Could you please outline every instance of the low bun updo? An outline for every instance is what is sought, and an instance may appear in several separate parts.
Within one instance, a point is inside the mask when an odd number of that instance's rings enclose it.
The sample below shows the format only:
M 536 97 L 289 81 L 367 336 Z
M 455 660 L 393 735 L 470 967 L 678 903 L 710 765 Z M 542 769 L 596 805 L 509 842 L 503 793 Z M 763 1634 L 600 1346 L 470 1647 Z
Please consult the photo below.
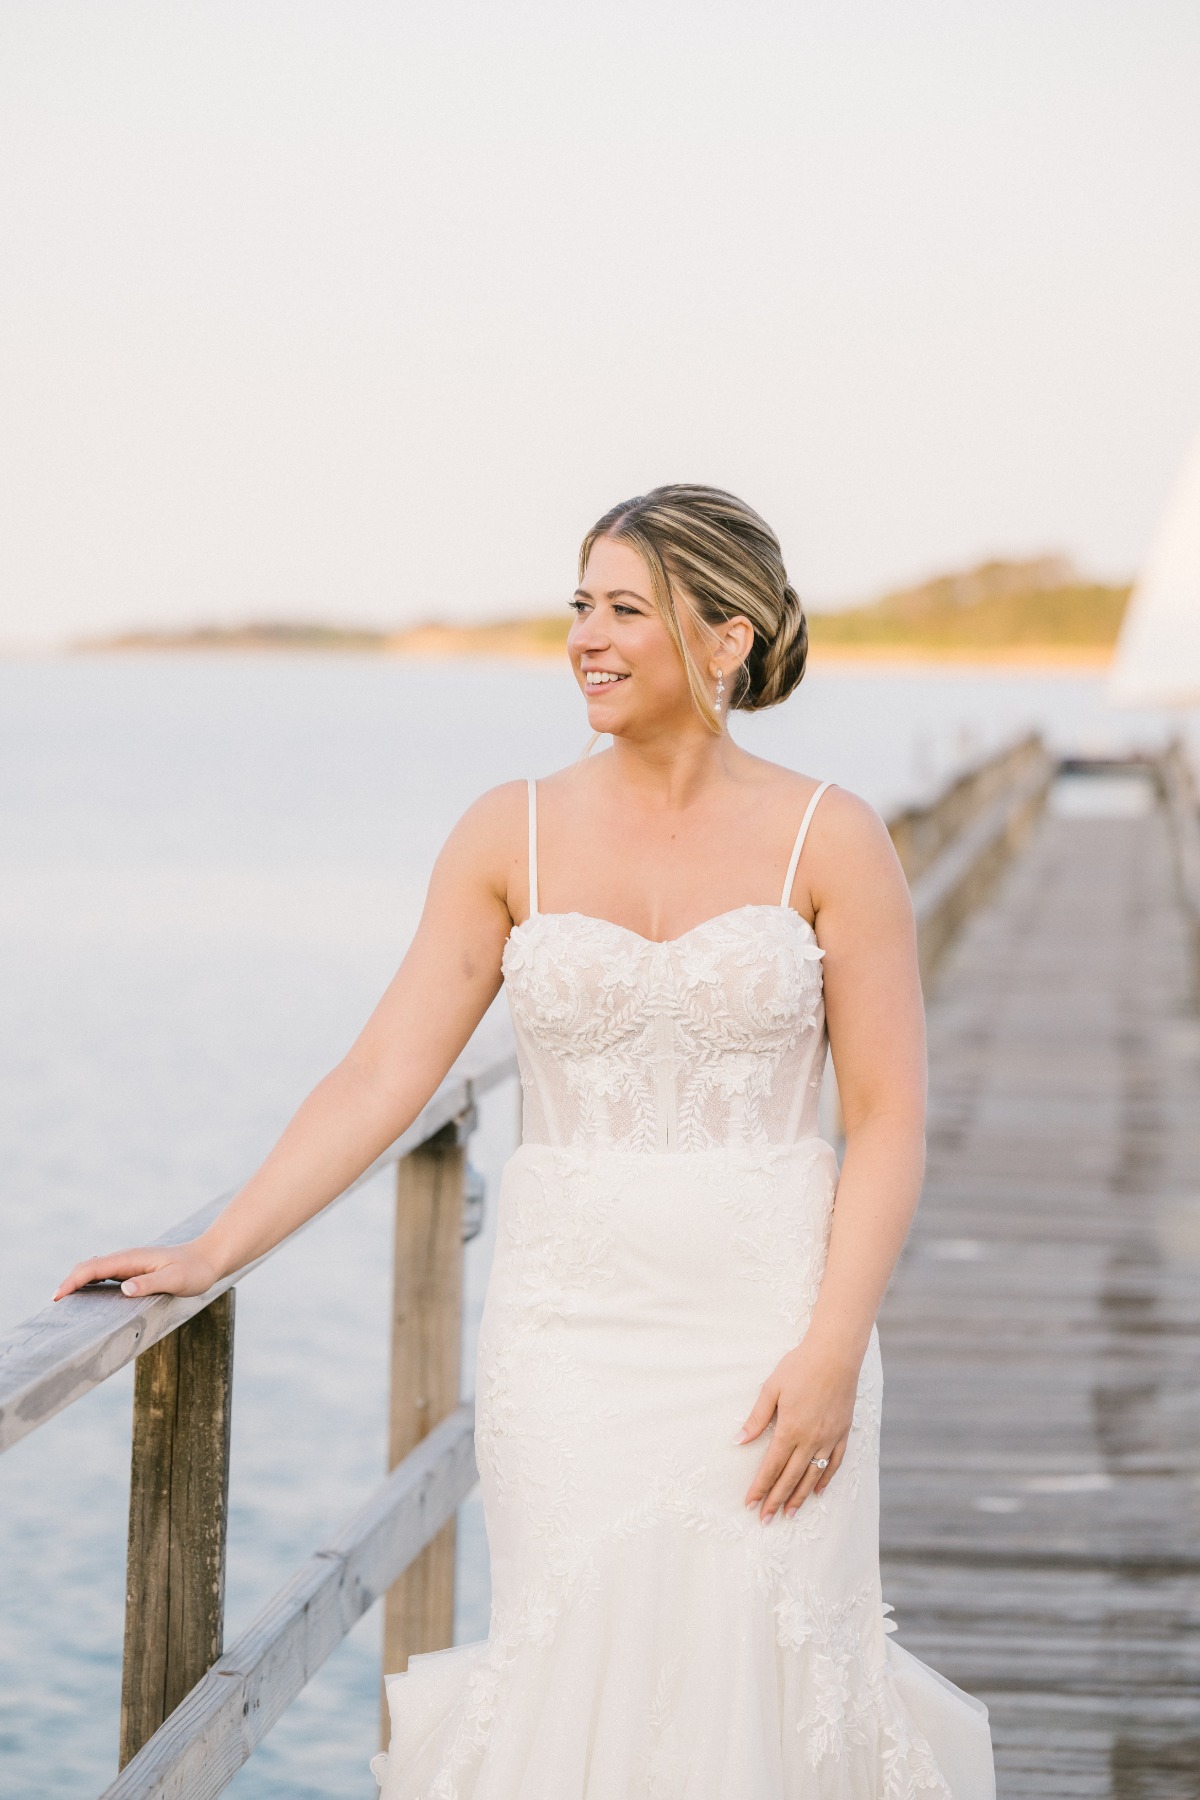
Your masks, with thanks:
M 730 686 L 730 706 L 750 712 L 783 702 L 803 678 L 807 654 L 807 625 L 801 601 L 787 579 L 780 544 L 774 532 L 753 509 L 727 492 L 701 484 L 665 485 L 612 508 L 588 532 L 579 551 L 580 580 L 596 540 L 606 537 L 627 543 L 641 554 L 649 570 L 655 603 L 680 652 L 696 706 L 713 730 L 721 729 L 705 678 L 680 628 L 680 612 L 686 612 L 701 638 L 714 637 L 723 623 L 739 615 L 753 626 L 753 646 Z
M 803 678 L 807 661 L 808 637 L 806 616 L 796 590 L 785 582 L 782 592 L 779 625 L 773 638 L 764 642 L 756 627 L 754 643 L 747 661 L 748 678 L 747 697 L 741 704 L 746 711 L 769 707 L 785 699 Z

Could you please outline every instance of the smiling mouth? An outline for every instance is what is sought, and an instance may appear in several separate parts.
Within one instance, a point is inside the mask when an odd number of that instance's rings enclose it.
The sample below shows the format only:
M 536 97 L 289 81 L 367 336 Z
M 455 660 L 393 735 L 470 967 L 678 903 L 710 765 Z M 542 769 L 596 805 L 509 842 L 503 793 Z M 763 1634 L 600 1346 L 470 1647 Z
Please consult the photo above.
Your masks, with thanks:
M 586 688 L 591 691 L 597 691 L 605 686 L 614 685 L 628 678 L 627 674 L 604 671 L 586 671 L 584 677 Z

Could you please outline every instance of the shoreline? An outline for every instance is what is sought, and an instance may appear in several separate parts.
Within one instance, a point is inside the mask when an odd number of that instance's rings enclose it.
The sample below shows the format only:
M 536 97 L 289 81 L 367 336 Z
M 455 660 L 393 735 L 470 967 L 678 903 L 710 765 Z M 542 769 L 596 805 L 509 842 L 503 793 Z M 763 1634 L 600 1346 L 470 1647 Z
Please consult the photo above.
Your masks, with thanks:
M 957 669 L 969 667 L 998 671 L 1063 673 L 1068 672 L 1105 673 L 1112 667 L 1114 649 L 1047 645 L 1009 646 L 984 649 L 945 647 L 922 649 L 898 645 L 864 645 L 860 647 L 810 647 L 809 660 L 810 667 L 858 669 L 938 668 Z
M 214 645 L 129 643 L 44 650 L 0 649 L 0 661 L 107 659 L 116 657 L 297 658 L 350 657 L 363 660 L 418 663 L 476 661 L 522 662 L 544 666 L 566 661 L 562 646 L 521 645 L 476 647 L 472 646 L 422 645 L 370 648 L 294 644 Z M 1105 673 L 1112 666 L 1113 649 L 1051 645 L 1022 645 L 981 648 L 952 646 L 922 648 L 897 644 L 876 644 L 824 646 L 810 645 L 807 672 L 875 671 L 886 672 L 977 669 L 997 673 Z
M 810 664 L 830 670 L 965 669 L 1093 673 L 1106 670 L 1113 660 L 1131 586 L 1083 576 L 1061 555 L 1020 559 L 993 559 L 854 606 L 813 609 L 807 613 Z M 145 623 L 99 636 L 78 636 L 60 644 L 62 653 L 82 655 L 160 652 L 227 654 L 335 654 L 422 660 L 517 660 L 539 664 L 565 656 L 571 615 L 542 601 L 548 609 L 456 621 L 432 618 L 384 626 L 297 617 L 155 627 Z

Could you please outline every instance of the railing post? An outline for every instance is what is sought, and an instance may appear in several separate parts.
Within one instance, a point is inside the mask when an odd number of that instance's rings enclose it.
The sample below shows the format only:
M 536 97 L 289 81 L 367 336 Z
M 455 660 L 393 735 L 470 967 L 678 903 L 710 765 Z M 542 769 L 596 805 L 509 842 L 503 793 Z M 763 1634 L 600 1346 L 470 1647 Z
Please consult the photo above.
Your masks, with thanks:
M 119 1762 L 123 1768 L 222 1653 L 234 1325 L 234 1290 L 230 1290 L 142 1354 L 136 1365 L 135 1374 Z
M 398 1163 L 396 1196 L 388 1465 L 391 1470 L 459 1403 L 461 1356 L 463 1203 L 466 1166 L 464 1142 L 471 1120 L 451 1124 Z M 455 1569 L 455 1520 L 451 1518 L 387 1593 L 384 1609 L 384 1673 L 403 1672 L 411 1654 L 447 1647 L 453 1638 Z M 386 1747 L 389 1725 L 385 1698 L 382 1713 L 383 1740 Z

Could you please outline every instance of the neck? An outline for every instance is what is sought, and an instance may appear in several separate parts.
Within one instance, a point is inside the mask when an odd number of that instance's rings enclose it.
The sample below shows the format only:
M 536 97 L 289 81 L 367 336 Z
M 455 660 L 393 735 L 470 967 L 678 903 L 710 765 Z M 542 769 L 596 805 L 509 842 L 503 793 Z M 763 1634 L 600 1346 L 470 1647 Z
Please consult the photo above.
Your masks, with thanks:
M 714 785 L 726 780 L 744 754 L 724 730 L 716 736 L 697 721 L 696 726 L 643 739 L 614 736 L 611 767 L 616 781 L 628 789 L 634 789 L 645 803 L 665 810 L 681 810 L 692 804 Z

